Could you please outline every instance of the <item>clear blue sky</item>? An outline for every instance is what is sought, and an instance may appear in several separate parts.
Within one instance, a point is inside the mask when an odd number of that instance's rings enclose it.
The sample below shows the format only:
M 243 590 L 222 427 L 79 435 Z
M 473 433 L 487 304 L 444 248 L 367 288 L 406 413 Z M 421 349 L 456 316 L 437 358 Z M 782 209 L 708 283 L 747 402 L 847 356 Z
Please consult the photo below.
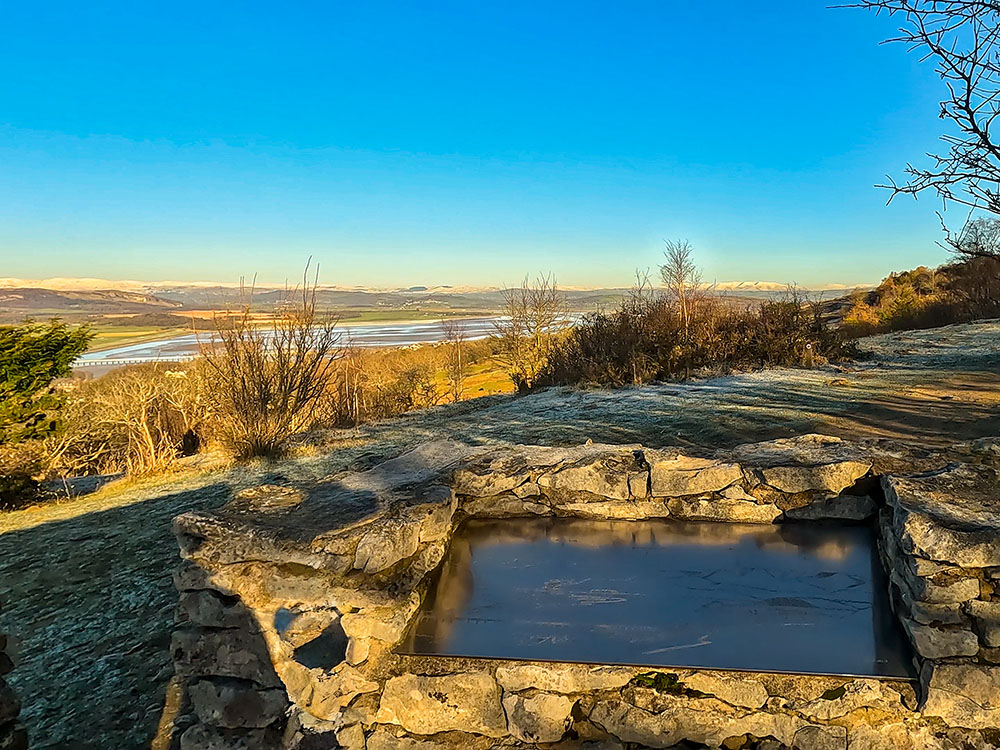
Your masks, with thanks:
M 513 283 L 526 272 L 553 271 L 565 285 L 628 284 L 636 268 L 656 265 L 663 238 L 689 237 L 709 279 L 856 283 L 877 280 L 889 271 L 944 261 L 934 196 L 884 205 L 887 195 L 872 185 L 938 145 L 941 84 L 931 68 L 899 46 L 878 46 L 895 24 L 859 11 L 828 9 L 822 0 L 595 2 L 168 2 L 0 2 L 0 276 L 231 280 L 255 273 L 269 281 L 295 276 L 309 254 L 322 263 L 324 283 L 380 285 Z

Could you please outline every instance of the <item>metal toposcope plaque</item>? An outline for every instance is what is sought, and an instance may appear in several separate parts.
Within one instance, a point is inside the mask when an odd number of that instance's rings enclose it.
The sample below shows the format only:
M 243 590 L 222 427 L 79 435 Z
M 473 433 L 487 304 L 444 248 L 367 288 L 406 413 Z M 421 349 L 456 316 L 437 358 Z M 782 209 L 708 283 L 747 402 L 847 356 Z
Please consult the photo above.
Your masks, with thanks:
M 597 521 L 549 518 L 466 522 L 456 533 L 439 575 L 400 648 L 402 653 L 491 658 L 911 678 L 909 647 L 888 602 L 887 587 L 875 547 L 874 531 L 866 527 L 813 525 L 755 525 L 661 521 Z

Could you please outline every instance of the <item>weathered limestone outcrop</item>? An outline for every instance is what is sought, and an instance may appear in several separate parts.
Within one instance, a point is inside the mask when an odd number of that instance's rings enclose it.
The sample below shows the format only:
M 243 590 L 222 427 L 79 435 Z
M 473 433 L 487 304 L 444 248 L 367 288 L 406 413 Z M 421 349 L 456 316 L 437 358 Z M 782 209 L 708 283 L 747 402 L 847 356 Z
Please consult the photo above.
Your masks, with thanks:
M 185 565 L 174 576 L 180 594 L 172 653 L 199 722 L 183 735 L 183 748 L 295 748 L 342 747 L 360 750 L 415 749 L 672 747 L 683 742 L 714 747 L 903 750 L 994 747 L 1000 712 L 1000 519 L 992 464 L 974 461 L 919 475 L 873 474 L 873 466 L 904 466 L 903 458 L 833 438 L 811 435 L 696 456 L 629 445 L 471 447 L 446 441 L 430 443 L 375 468 L 306 487 L 263 486 L 241 493 L 216 512 L 186 513 L 174 522 Z M 605 520 L 664 518 L 747 523 L 874 522 L 890 583 L 893 605 L 913 643 L 920 682 L 685 669 L 650 672 L 648 668 L 411 656 L 396 654 L 458 526 L 465 519 L 551 515 Z
M 1000 504 L 996 470 L 988 466 L 954 464 L 932 472 L 908 476 L 884 476 L 882 480 L 886 503 L 880 515 L 880 544 L 886 567 L 890 571 L 894 605 L 922 663 L 921 676 L 924 693 L 923 714 L 942 718 L 949 725 L 977 729 L 1000 727 L 1000 627 L 1000 586 L 995 574 L 1000 564 Z
M 12 670 L 14 666 L 12 657 L 8 652 L 8 639 L 6 635 L 0 634 L 0 750 L 25 750 L 28 746 L 28 737 L 26 728 L 18 719 L 21 708 L 21 704 L 11 685 L 4 679 Z

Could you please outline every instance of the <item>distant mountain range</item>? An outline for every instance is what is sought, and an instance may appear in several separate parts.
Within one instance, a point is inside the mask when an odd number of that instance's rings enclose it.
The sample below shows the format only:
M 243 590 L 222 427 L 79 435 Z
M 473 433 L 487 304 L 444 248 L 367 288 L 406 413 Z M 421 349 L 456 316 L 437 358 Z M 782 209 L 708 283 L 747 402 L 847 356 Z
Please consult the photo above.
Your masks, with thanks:
M 102 291 L 109 290 L 139 292 L 153 294 L 171 290 L 212 289 L 238 290 L 240 284 L 209 281 L 157 281 L 113 280 L 94 278 L 55 277 L 44 279 L 0 278 L 0 289 L 22 289 L 29 288 L 62 291 Z M 320 285 L 320 289 L 328 291 L 382 293 L 435 294 L 439 293 L 456 294 L 492 292 L 498 291 L 502 288 L 495 286 L 447 285 L 419 285 L 407 287 L 379 287 L 332 285 Z M 770 281 L 728 281 L 711 284 L 713 288 L 721 290 L 758 291 L 784 291 L 790 284 Z M 809 291 L 840 291 L 874 286 L 873 284 L 851 285 L 833 283 L 829 284 L 799 287 Z M 284 283 L 268 283 L 256 282 L 255 287 L 260 290 L 281 290 L 287 288 Z M 569 286 L 559 285 L 563 290 L 584 292 L 618 288 Z
M 157 316 L 182 314 L 186 311 L 230 308 L 240 303 L 239 285 L 208 282 L 147 282 L 68 278 L 37 280 L 2 278 L 0 282 L 0 322 L 14 322 L 28 317 L 43 318 L 57 316 L 72 320 L 127 316 Z M 431 285 L 389 289 L 321 285 L 317 290 L 317 302 L 321 308 L 343 310 L 382 310 L 461 311 L 484 314 L 498 311 L 503 305 L 503 290 L 496 287 L 484 287 Z M 575 311 L 586 312 L 613 305 L 629 292 L 627 288 L 596 288 L 561 287 L 569 305 Z M 753 281 L 714 284 L 715 290 L 737 298 L 768 298 L 787 289 L 783 283 Z M 253 292 L 253 306 L 265 311 L 278 305 L 287 293 L 284 285 L 257 284 Z M 824 298 L 838 296 L 853 288 L 843 285 L 827 285 L 821 288 L 803 290 Z

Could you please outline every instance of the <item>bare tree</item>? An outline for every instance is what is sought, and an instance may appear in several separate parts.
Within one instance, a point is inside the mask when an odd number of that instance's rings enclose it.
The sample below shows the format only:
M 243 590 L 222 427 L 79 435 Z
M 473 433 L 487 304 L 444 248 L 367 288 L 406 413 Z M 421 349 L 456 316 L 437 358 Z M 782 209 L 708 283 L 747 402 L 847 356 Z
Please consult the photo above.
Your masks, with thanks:
M 520 287 L 503 289 L 503 318 L 496 324 L 499 348 L 499 359 L 505 365 L 512 380 L 520 391 L 528 390 L 537 384 L 548 362 L 554 343 L 557 330 L 565 323 L 567 313 L 565 300 L 551 275 L 539 275 L 532 283 L 526 275 Z
M 317 274 L 310 284 L 308 262 L 300 289 L 288 290 L 270 326 L 262 326 L 251 312 L 252 290 L 241 290 L 243 303 L 240 313 L 234 317 L 216 317 L 217 344 L 202 346 L 202 352 L 217 381 L 217 412 L 225 428 L 224 438 L 238 457 L 278 455 L 290 436 L 308 427 L 315 419 L 315 409 L 336 377 L 336 361 L 343 353 L 337 317 L 318 313 L 316 305 Z
M 666 248 L 664 252 L 665 261 L 660 267 L 661 277 L 670 298 L 676 305 L 685 336 L 689 334 L 692 309 L 701 281 L 700 273 L 693 261 L 693 247 L 688 240 L 667 241 L 665 243 Z
M 987 259 L 1000 262 L 1000 220 L 984 217 L 978 217 L 967 222 L 959 232 L 953 233 L 946 231 L 946 237 L 945 241 L 950 247 L 958 260 L 965 261 L 980 259 Z
M 915 196 L 925 190 L 935 190 L 945 203 L 952 202 L 1000 215 L 1000 146 L 991 129 L 1000 111 L 1000 0 L 861 0 L 841 7 L 861 7 L 898 18 L 901 24 L 897 35 L 886 42 L 901 42 L 936 63 L 936 70 L 947 87 L 948 97 L 940 102 L 940 117 L 955 126 L 957 132 L 944 134 L 941 138 L 948 148 L 942 153 L 928 154 L 931 164 L 925 168 L 908 164 L 905 171 L 909 178 L 903 185 L 890 178 L 890 184 L 879 186 L 892 189 L 892 197 L 902 194 Z
M 464 327 L 456 320 L 442 320 L 442 326 L 446 348 L 445 373 L 448 381 L 449 391 L 454 402 L 460 402 L 464 393 L 464 384 L 468 371 L 468 364 L 465 349 L 466 337 Z

